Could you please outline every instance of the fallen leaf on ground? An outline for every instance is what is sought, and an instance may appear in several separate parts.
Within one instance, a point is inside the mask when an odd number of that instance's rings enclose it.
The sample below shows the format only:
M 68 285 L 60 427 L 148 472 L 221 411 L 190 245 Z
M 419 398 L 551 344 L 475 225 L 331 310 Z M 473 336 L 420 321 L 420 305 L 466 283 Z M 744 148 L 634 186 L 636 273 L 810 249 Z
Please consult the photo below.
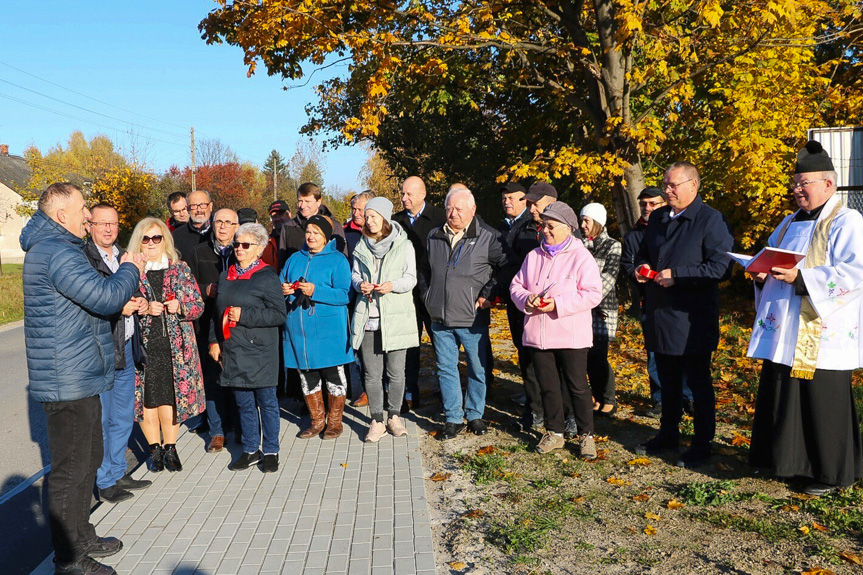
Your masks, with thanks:
M 482 448 L 481 448 L 477 451 L 477 455 L 484 455 L 491 454 L 495 453 L 495 449 L 494 446 L 487 446 Z
M 848 551 L 844 551 L 839 553 L 839 557 L 848 562 L 854 564 L 859 565 L 863 565 L 863 556 Z
M 467 566 L 465 563 L 458 561 L 454 562 L 451 562 L 447 565 L 451 568 L 455 570 L 460 571 L 466 568 Z
M 429 479 L 433 481 L 438 482 L 444 481 L 450 478 L 451 477 L 451 473 L 444 473 L 438 472 L 431 476 Z
M 784 505 L 779 509 L 783 511 L 794 512 L 796 512 L 800 510 L 799 506 L 795 505 Z
M 685 503 L 678 501 L 675 499 L 671 499 L 666 503 L 666 507 L 673 510 L 676 509 L 680 509 L 684 507 L 685 507 Z
M 632 466 L 647 466 L 651 464 L 651 461 L 646 458 L 640 457 L 631 460 L 627 462 L 627 465 Z
M 606 482 L 618 486 L 631 485 L 631 482 L 627 481 L 614 477 L 610 477 L 606 479 Z
M 574 497 L 570 498 L 570 501 L 575 503 L 579 503 L 584 501 L 585 499 L 585 497 L 581 496 L 577 497 Z
M 812 523 L 812 527 L 817 530 L 824 532 L 825 532 L 829 530 L 824 526 L 814 521 Z
M 428 436 L 433 437 L 433 438 L 438 436 L 440 434 L 440 430 L 433 430 L 428 432 Z
M 348 464 L 347 463 L 343 463 L 342 462 L 341 467 L 346 468 L 348 467 Z
M 634 534 L 636 533 L 636 529 L 635 528 L 630 526 L 631 527 L 627 527 L 627 531 L 630 533 Z
M 594 439 L 595 443 L 605 443 L 609 441 L 609 437 L 607 436 L 594 436 Z
M 799 530 L 802 534 L 807 535 L 810 533 L 810 530 L 808 526 L 804 525 L 799 527 L 798 528 L 798 532 Z
M 837 575 L 833 571 L 819 567 L 813 567 L 808 569 L 801 572 L 801 575 Z
M 751 441 L 750 439 L 738 433 L 732 437 L 731 443 L 733 446 L 737 446 L 750 445 Z
M 645 493 L 642 493 L 637 495 L 633 496 L 633 500 L 636 501 L 641 502 L 646 501 L 650 499 L 649 495 Z
M 480 517 L 484 515 L 484 511 L 480 509 L 474 509 L 467 512 L 463 515 L 463 517 L 473 519 Z
M 645 513 L 644 517 L 651 520 L 657 521 L 661 520 L 661 516 L 657 514 L 650 512 L 646 512 L 648 513 Z
M 656 528 L 649 524 L 643 529 L 643 533 L 647 535 L 655 535 L 657 531 Z
M 573 472 L 566 475 L 569 475 L 567 476 L 573 478 L 577 478 L 581 476 L 581 474 L 579 473 Z

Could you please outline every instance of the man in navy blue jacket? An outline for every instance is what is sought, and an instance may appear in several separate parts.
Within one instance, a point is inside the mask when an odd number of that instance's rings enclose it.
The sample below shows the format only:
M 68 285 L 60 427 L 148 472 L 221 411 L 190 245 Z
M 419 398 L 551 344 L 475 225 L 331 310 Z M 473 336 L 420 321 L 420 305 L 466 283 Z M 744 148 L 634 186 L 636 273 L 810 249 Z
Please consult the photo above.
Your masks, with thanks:
M 46 415 L 51 464 L 48 480 L 48 517 L 55 554 L 55 573 L 112 575 L 115 570 L 92 559 L 112 555 L 122 549 L 122 542 L 114 538 L 99 538 L 89 520 L 90 503 L 95 477 L 103 456 L 100 394 L 113 388 L 115 372 L 115 350 L 109 317 L 120 312 L 138 288 L 144 259 L 124 254 L 115 273 L 105 278 L 90 265 L 84 251 L 85 224 L 91 215 L 78 188 L 70 183 L 57 183 L 48 187 L 40 197 L 37 211 L 22 232 L 19 243 L 26 253 L 23 274 L 25 310 L 25 340 L 31 397 L 42 404 Z
M 663 396 L 660 430 L 658 435 L 636 449 L 639 454 L 655 454 L 678 447 L 682 402 L 682 382 L 684 378 L 692 391 L 694 412 L 694 436 L 691 447 L 680 456 L 677 466 L 696 467 L 709 460 L 715 429 L 715 398 L 710 371 L 711 353 L 717 349 L 719 338 L 718 309 L 718 283 L 728 276 L 731 261 L 726 252 L 733 248 L 733 238 L 723 215 L 706 205 L 698 194 L 701 179 L 695 166 L 687 162 L 676 162 L 666 170 L 662 186 L 668 198 L 668 205 L 655 211 L 649 219 L 644 239 L 635 260 L 636 268 L 643 264 L 658 274 L 651 280 L 637 273 L 637 280 L 645 285 L 646 323 L 644 332 L 647 349 L 654 352 Z

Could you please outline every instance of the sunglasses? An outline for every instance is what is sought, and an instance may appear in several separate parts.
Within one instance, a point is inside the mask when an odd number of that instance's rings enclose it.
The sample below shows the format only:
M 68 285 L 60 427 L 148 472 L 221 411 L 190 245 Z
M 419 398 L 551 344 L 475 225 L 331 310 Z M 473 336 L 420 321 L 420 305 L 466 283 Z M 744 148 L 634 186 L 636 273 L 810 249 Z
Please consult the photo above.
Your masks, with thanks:
M 160 244 L 163 239 L 163 235 L 155 235 L 151 237 L 149 236 L 143 236 L 142 240 L 142 244 L 147 244 L 152 242 L 155 245 Z
M 259 244 L 251 242 L 239 242 L 235 241 L 233 242 L 233 246 L 236 250 L 236 248 L 241 248 L 245 250 L 249 250 L 250 246 L 259 245 Z

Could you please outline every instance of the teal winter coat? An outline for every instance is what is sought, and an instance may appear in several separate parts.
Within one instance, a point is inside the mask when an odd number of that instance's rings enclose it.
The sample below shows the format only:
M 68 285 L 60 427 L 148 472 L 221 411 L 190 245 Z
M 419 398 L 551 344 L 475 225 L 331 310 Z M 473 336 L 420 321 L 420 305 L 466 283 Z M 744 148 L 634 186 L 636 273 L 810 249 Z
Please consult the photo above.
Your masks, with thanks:
M 350 284 L 350 268 L 347 258 L 337 250 L 335 240 L 331 240 L 318 254 L 310 254 L 306 246 L 289 257 L 280 275 L 281 282 L 290 284 L 302 278 L 316 286 L 307 306 L 296 305 L 299 292 L 286 297 L 287 314 L 283 347 L 285 367 L 303 370 L 318 369 L 346 364 L 355 360 L 351 345 L 347 306 L 349 302 Z

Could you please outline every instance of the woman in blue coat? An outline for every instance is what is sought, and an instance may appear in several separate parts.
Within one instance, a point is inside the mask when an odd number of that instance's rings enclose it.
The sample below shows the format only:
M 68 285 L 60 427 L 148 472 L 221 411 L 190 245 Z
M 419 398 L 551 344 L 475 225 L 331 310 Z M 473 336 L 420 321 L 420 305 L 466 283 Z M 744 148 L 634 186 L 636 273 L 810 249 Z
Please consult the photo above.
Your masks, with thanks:
M 351 345 L 347 308 L 351 283 L 351 273 L 347 258 L 337 249 L 333 238 L 333 223 L 327 216 L 315 215 L 306 220 L 304 248 L 289 258 L 281 273 L 282 291 L 287 301 L 287 318 L 285 322 L 284 353 L 286 368 L 298 369 L 305 400 L 311 415 L 311 425 L 299 434 L 299 438 L 307 439 L 318 435 L 324 430 L 324 439 L 335 439 L 342 434 L 342 417 L 347 387 L 345 365 L 353 361 L 354 355 Z M 322 388 L 326 383 L 329 399 L 328 410 L 325 414 Z

